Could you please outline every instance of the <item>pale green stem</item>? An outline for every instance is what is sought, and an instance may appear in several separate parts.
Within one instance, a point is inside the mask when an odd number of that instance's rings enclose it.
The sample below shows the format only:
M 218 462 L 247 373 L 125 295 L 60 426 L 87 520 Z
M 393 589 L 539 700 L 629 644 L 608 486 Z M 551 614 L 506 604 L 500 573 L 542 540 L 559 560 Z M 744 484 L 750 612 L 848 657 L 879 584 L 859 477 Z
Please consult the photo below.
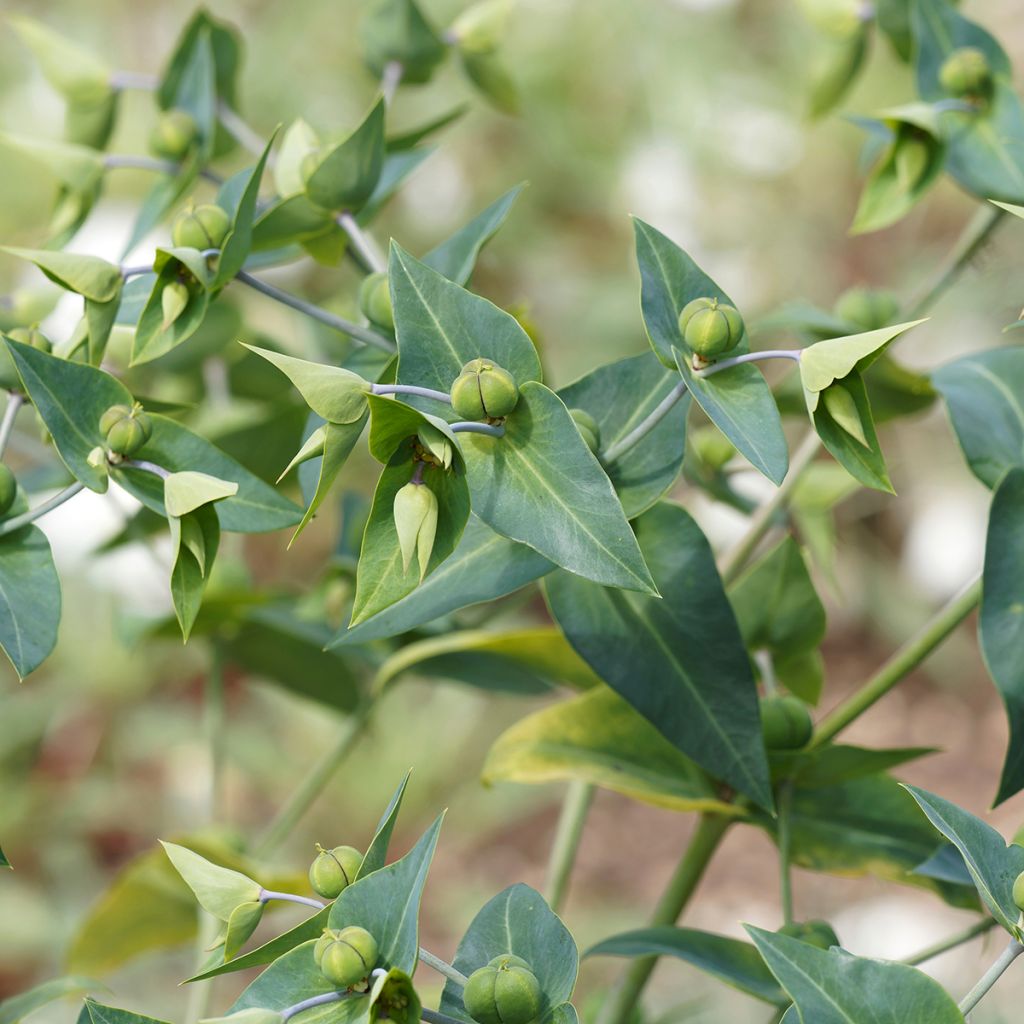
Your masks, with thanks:
M 441 959 L 420 946 L 419 951 L 419 960 L 458 985 L 464 987 L 469 979 L 445 960 Z
M 504 436 L 505 432 L 505 426 L 498 424 L 490 424 L 474 421 L 459 421 L 448 424 L 451 431 L 455 433 L 461 432 L 478 433 L 500 438 Z
M 546 888 L 547 902 L 556 913 L 560 911 L 564 903 L 588 812 L 596 790 L 592 784 L 573 779 L 569 784 L 564 799 L 549 860 Z
M 428 398 L 451 405 L 450 394 L 439 390 L 414 385 L 400 384 L 383 384 L 375 383 L 371 385 L 371 390 L 374 395 L 408 395 Z
M 387 266 L 385 261 L 372 239 L 361 227 L 350 212 L 342 212 L 336 215 L 336 222 L 346 234 L 350 242 L 362 261 L 374 272 L 381 273 L 386 272 Z
M 81 482 L 76 481 L 35 508 L 6 520 L 0 522 L 0 537 L 9 534 L 38 519 L 67 501 L 83 490 L 84 486 Z
M 966 1017 L 992 988 L 1018 956 L 1024 953 L 1024 946 L 1016 940 L 1012 940 L 1000 956 L 975 986 L 961 1002 L 958 1007 Z
M 687 391 L 686 381 L 679 381 L 647 417 L 625 436 L 599 455 L 600 462 L 609 465 L 633 447 L 657 426 Z
M 2 420 L 0 420 L 0 459 L 4 455 L 13 430 L 17 414 L 24 402 L 24 396 L 18 392 L 9 392 L 7 401 Z
M 743 354 L 738 356 L 716 361 L 701 369 L 692 371 L 696 377 L 705 378 L 732 367 L 748 363 L 776 359 L 786 359 L 799 362 L 802 354 L 801 348 L 793 350 L 765 350 Z
M 967 929 L 948 938 L 930 946 L 909 957 L 905 958 L 901 962 L 911 966 L 915 966 L 928 961 L 967 943 L 980 936 L 986 934 L 998 925 L 994 918 L 986 918 Z
M 981 594 L 981 579 L 976 578 L 935 615 L 916 635 L 899 649 L 887 662 L 852 695 L 835 708 L 817 726 L 810 744 L 811 748 L 820 746 L 834 737 L 892 689 L 908 674 L 925 660 L 977 607 Z
M 780 893 L 784 924 L 789 925 L 794 919 L 791 860 L 791 816 L 793 792 L 793 784 L 786 780 L 778 788 L 777 798 L 778 830 L 778 847 L 780 878 Z

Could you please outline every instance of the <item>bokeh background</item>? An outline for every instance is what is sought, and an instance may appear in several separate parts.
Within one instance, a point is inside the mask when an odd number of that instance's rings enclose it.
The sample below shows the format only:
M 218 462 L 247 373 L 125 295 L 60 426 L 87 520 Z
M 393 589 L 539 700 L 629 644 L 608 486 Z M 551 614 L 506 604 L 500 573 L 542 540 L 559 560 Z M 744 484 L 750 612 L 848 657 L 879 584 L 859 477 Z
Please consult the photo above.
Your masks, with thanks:
M 847 234 L 862 179 L 862 132 L 843 115 L 868 114 L 913 96 L 908 72 L 876 38 L 865 74 L 836 114 L 818 122 L 807 118 L 808 72 L 820 42 L 789 0 L 520 0 L 504 54 L 521 92 L 522 116 L 506 117 L 473 98 L 452 68 L 426 88 L 400 90 L 392 121 L 410 127 L 469 98 L 472 106 L 388 209 L 375 232 L 423 252 L 520 179 L 530 181 L 507 226 L 483 256 L 474 286 L 497 303 L 522 310 L 536 328 L 552 380 L 561 385 L 602 362 L 645 349 L 628 213 L 647 219 L 684 246 L 754 319 L 797 297 L 828 307 L 851 284 L 880 284 L 908 296 L 932 273 L 977 205 L 946 181 L 898 227 L 859 238 Z M 166 548 L 159 540 L 95 554 L 133 511 L 113 495 L 78 499 L 43 521 L 64 578 L 64 618 L 57 653 L 25 683 L 0 666 L 0 837 L 17 870 L 0 878 L 0 997 L 60 971 L 79 922 L 120 868 L 155 842 L 195 828 L 205 814 L 209 754 L 200 725 L 205 648 L 146 637 L 145 623 L 166 614 Z M 413 679 L 396 687 L 375 727 L 279 855 L 282 868 L 304 870 L 314 842 L 363 844 L 403 770 L 415 768 L 395 847 L 404 849 L 443 805 L 450 810 L 424 905 L 424 944 L 447 956 L 481 902 L 514 880 L 541 886 L 562 787 L 484 789 L 477 779 L 484 754 L 503 728 L 541 703 Z M 881 435 L 899 498 L 862 492 L 840 507 L 838 585 L 821 587 L 830 615 L 825 706 L 831 706 L 981 565 L 987 494 L 966 470 L 941 408 Z M 869 745 L 934 745 L 942 751 L 905 769 L 905 777 L 957 801 L 1011 835 L 1024 823 L 1024 797 L 988 813 L 1005 739 L 1005 721 L 968 626 L 847 734 Z M 212 0 L 210 10 L 240 26 L 248 44 L 241 80 L 242 112 L 261 133 L 300 114 L 323 131 L 351 127 L 373 97 L 376 84 L 360 65 L 355 28 L 363 5 L 355 0 Z M 588 823 L 565 917 L 582 945 L 643 921 L 685 842 L 691 819 L 601 793 Z M 316 756 L 346 726 L 340 716 L 233 669 L 228 678 L 226 826 L 243 836 L 259 831 Z M 829 878 L 796 872 L 798 912 L 832 920 L 844 945 L 858 954 L 905 956 L 970 921 L 924 894 L 871 880 Z M 1001 329 L 1020 313 L 1024 229 L 1007 223 L 926 325 L 899 343 L 899 355 L 911 366 L 929 368 L 969 351 L 1014 342 Z M 188 5 L 118 0 L 6 0 L 3 8 L 41 18 L 126 70 L 158 72 L 189 10 Z M 739 921 L 778 926 L 774 851 L 759 833 L 735 829 L 686 918 L 695 926 L 741 935 Z M 8 28 L 0 23 L 0 129 L 58 137 L 63 108 Z M 329 510 L 288 554 L 283 536 L 248 540 L 228 550 L 236 570 L 299 592 L 317 580 L 333 541 L 337 516 Z M 676 962 L 661 962 L 649 992 L 664 1020 L 763 1022 L 766 1010 Z M 118 1003 L 171 1020 L 181 1017 L 193 951 L 141 958 L 109 978 Z M 0 241 L 28 246 L 40 241 L 48 216 L 53 186 L 13 152 L 0 159 Z M 115 258 L 149 180 L 145 172 L 119 171 L 73 248 Z M 301 317 L 245 293 L 228 297 L 241 313 L 240 339 L 264 332 L 289 343 L 324 342 Z M 272 273 L 273 281 L 341 310 L 352 305 L 355 277 L 307 262 Z M 967 0 L 963 9 L 994 30 L 1018 64 L 1024 57 L 1024 28 L 1017 0 Z M 129 93 L 111 151 L 142 154 L 155 113 L 150 97 Z M 927 966 L 955 992 L 965 991 L 995 951 L 981 941 Z M 677 493 L 723 547 L 743 527 L 738 515 L 680 487 Z M 1024 993 L 1024 971 L 1017 971 L 976 1014 L 978 1022 L 1010 1021 Z M 0 292 L 35 280 L 17 261 L 0 256 Z M 584 965 L 582 1002 L 618 967 L 609 960 Z M 462 5 L 456 0 L 423 0 L 435 23 L 444 26 Z M 202 427 L 244 424 L 244 410 L 206 412 Z M 71 313 L 62 303 L 46 326 L 55 333 L 69 329 Z M 226 1006 L 238 977 L 217 983 L 216 1005 Z M 73 1019 L 65 1004 L 39 1014 L 39 1021 Z M 765 486 L 750 472 L 740 482 L 756 498 Z M 357 463 L 348 472 L 352 487 L 364 486 L 368 475 Z M 34 455 L 27 435 L 15 454 Z

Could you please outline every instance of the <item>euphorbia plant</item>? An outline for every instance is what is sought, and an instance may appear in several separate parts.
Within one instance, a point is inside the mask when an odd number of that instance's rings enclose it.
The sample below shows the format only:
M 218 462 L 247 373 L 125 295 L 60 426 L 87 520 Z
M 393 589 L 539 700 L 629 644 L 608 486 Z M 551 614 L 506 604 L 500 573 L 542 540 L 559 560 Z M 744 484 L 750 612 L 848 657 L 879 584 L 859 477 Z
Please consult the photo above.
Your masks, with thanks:
M 249 1024 L 372 1020 L 571 1024 L 579 953 L 560 911 L 594 786 L 697 817 L 691 840 L 645 927 L 604 939 L 586 953 L 631 960 L 596 1010 L 600 1024 L 632 1021 L 657 956 L 682 958 L 765 1003 L 774 1020 L 798 1022 L 962 1021 L 1023 950 L 1024 849 L 941 797 L 898 783 L 890 770 L 925 753 L 918 748 L 870 749 L 835 742 L 841 731 L 893 688 L 981 604 L 980 639 L 987 666 L 1007 706 L 1012 732 L 997 800 L 1024 789 L 1024 683 L 1020 653 L 1024 599 L 1024 358 L 1013 344 L 956 360 L 923 377 L 898 364 L 890 351 L 967 265 L 1007 212 L 1024 216 L 1022 113 L 1000 45 L 947 1 L 812 4 L 814 16 L 839 40 L 840 70 L 814 104 L 820 110 L 842 96 L 875 23 L 914 69 L 917 100 L 882 112 L 871 128 L 881 140 L 855 221 L 857 231 L 898 221 L 944 171 L 980 202 L 981 214 L 917 300 L 856 288 L 829 311 L 806 307 L 773 318 L 797 342 L 786 348 L 753 347 L 755 321 L 664 232 L 635 220 L 641 312 L 651 351 L 621 359 L 556 390 L 546 384 L 541 352 L 519 319 L 469 288 L 478 253 L 509 215 L 516 188 L 420 257 L 392 239 L 385 256 L 370 224 L 451 117 L 399 136 L 389 133 L 391 107 L 451 54 L 500 109 L 512 107 L 512 86 L 495 55 L 507 4 L 484 0 L 439 33 L 412 0 L 376 0 L 365 14 L 365 60 L 382 87 L 360 124 L 322 136 L 301 118 L 262 139 L 238 114 L 235 81 L 241 48 L 235 30 L 200 10 L 187 25 L 160 78 L 117 73 L 38 23 L 18 18 L 16 28 L 68 102 L 67 142 L 11 141 L 53 172 L 61 184 L 53 222 L 37 248 L 7 248 L 84 302 L 81 323 L 67 338 L 41 334 L 37 307 L 5 313 L 3 454 L 21 410 L 40 419 L 65 486 L 47 499 L 24 493 L 9 466 L 0 468 L 0 642 L 21 677 L 40 666 L 56 642 L 61 590 L 39 519 L 86 488 L 101 493 L 113 483 L 138 499 L 140 529 L 170 531 L 170 591 L 181 635 L 210 649 L 210 714 L 220 721 L 223 659 L 249 664 L 262 639 L 300 652 L 312 675 L 260 665 L 283 685 L 351 713 L 351 726 L 264 832 L 240 852 L 192 834 L 143 861 L 179 897 L 181 878 L 204 911 L 192 1017 Z M 442 818 L 402 858 L 387 860 L 405 779 L 367 841 L 342 833 L 316 849 L 305 880 L 271 871 L 269 863 L 373 716 L 383 689 L 409 670 L 536 692 L 558 684 L 578 691 L 528 716 L 498 737 L 482 770 L 487 780 L 570 781 L 552 852 L 548 898 L 518 883 L 491 898 L 472 921 L 451 962 L 419 946 L 418 912 Z M 822 716 L 824 610 L 806 554 L 828 561 L 818 527 L 854 488 L 893 491 L 875 424 L 924 409 L 941 393 L 972 472 L 993 491 L 985 571 L 848 698 Z M 293 599 L 261 602 L 211 586 L 221 532 L 301 531 L 339 493 L 347 503 L 340 547 L 360 522 L 357 565 L 344 596 L 347 624 L 333 635 Z M 848 954 L 829 922 L 798 920 L 792 866 L 823 872 L 876 874 L 985 915 L 903 964 Z M 161 360 L 203 360 L 214 351 L 229 365 L 227 401 L 298 392 L 305 422 L 287 438 L 293 457 L 268 468 L 254 449 L 231 455 L 186 425 L 190 410 L 160 396 Z M 727 831 L 744 826 L 764 830 L 779 850 L 780 927 L 746 929 L 750 940 L 676 925 Z M 158 179 L 139 211 L 131 246 L 159 225 L 170 239 L 145 265 L 122 265 L 62 248 L 86 220 L 111 170 L 148 167 Z M 266 338 L 244 347 L 218 312 L 239 284 L 306 315 L 345 339 L 344 354 L 332 359 Z M 261 267 L 311 258 L 331 267 L 349 259 L 364 274 L 348 319 L 266 282 Z M 916 965 L 989 929 L 1007 932 L 1007 948 L 960 1003 Z M 151 158 L 105 153 L 124 88 L 151 90 L 157 105 Z M 550 619 L 517 628 L 449 628 L 444 617 L 474 605 L 487 626 L 504 597 L 531 587 L 543 592 Z M 716 554 L 685 505 L 694 490 L 749 515 L 747 530 L 734 548 Z M 382 470 L 360 520 L 344 464 L 363 441 Z M 251 941 L 269 906 L 283 901 L 309 908 L 309 919 L 261 944 Z M 0 1019 L 14 1022 L 50 997 L 93 985 L 74 977 L 0 1004 Z M 766 502 L 754 507 L 735 488 L 728 468 L 743 459 L 776 485 Z M 228 1006 L 204 1007 L 211 979 L 253 967 L 265 968 Z M 424 1007 L 412 976 L 421 962 L 446 978 L 438 1010 Z M 88 1001 L 81 1019 L 136 1024 L 153 1018 Z M 75 944 L 85 962 L 103 906 L 86 918 Z M 301 505 L 264 479 L 297 470 Z M 132 335 L 127 360 L 107 345 L 116 328 Z M 791 371 L 771 386 L 758 365 L 771 359 Z M 240 143 L 255 160 L 224 177 Z M 803 424 L 794 445 L 779 409 Z M 273 418 L 255 448 L 280 432 Z M 158 917 L 162 895 L 138 913 Z

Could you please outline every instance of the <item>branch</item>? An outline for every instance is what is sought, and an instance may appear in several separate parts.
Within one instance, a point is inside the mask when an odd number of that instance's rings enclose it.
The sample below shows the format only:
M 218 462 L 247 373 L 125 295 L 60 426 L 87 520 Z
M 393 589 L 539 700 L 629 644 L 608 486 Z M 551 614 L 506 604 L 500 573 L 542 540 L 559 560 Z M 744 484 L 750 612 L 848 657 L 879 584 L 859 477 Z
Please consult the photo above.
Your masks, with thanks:
M 440 973 L 459 986 L 464 987 L 468 982 L 468 977 L 463 974 L 447 962 L 431 953 L 423 947 L 419 947 L 418 955 L 420 961 Z
M 987 994 L 1018 956 L 1024 953 L 1024 946 L 1016 940 L 1012 940 L 1000 956 L 981 979 L 961 1002 L 958 1007 L 965 1016 L 976 1007 L 983 997 Z
M 609 465 L 633 447 L 655 428 L 687 391 L 687 387 L 685 381 L 680 380 L 647 417 L 630 432 L 599 455 L 600 460 L 604 465 Z
M 371 388 L 373 395 L 389 395 L 394 394 L 399 395 L 403 394 L 427 398 L 451 405 L 450 394 L 437 390 L 413 385 L 393 384 L 380 384 L 374 383 Z
M 570 782 L 564 800 L 549 861 L 546 890 L 547 902 L 557 914 L 563 906 L 589 808 L 596 788 L 591 784 L 575 780 Z
M 360 226 L 350 212 L 342 212 L 337 214 L 335 219 L 338 226 L 342 228 L 363 263 L 376 273 L 384 273 L 387 269 L 386 262 L 371 237 Z
M 24 403 L 25 397 L 19 392 L 9 392 L 7 401 L 2 420 L 0 420 L 0 459 L 5 452 L 12 433 L 18 411 Z
M 779 350 L 765 350 L 744 354 L 712 363 L 702 369 L 692 371 L 696 377 L 705 378 L 737 365 L 753 362 L 775 359 L 789 359 L 799 363 L 803 349 L 781 349 Z

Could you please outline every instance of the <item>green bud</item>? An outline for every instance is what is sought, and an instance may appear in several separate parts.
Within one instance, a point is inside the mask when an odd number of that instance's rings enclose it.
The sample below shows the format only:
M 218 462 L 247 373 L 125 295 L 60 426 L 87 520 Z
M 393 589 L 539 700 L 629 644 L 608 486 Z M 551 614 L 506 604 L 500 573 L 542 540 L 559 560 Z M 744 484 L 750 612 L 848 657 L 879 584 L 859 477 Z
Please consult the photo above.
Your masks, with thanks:
M 853 437 L 863 446 L 869 447 L 860 415 L 853 397 L 847 389 L 840 383 L 836 382 L 827 387 L 822 394 L 824 407 L 835 422 L 847 433 Z
M 778 934 L 785 935 L 802 941 L 819 949 L 826 950 L 839 945 L 838 937 L 828 922 L 821 920 L 812 920 L 805 922 L 792 922 L 779 929 Z
M 791 750 L 803 748 L 809 741 L 813 732 L 813 723 L 806 705 L 796 697 L 788 695 L 761 699 L 760 709 L 765 747 L 769 750 Z
M 990 91 L 992 80 L 992 72 L 987 57 L 980 49 L 973 47 L 963 47 L 954 51 L 943 64 L 939 73 L 939 80 L 943 89 L 953 97 L 983 97 Z
M 359 926 L 350 926 L 335 932 L 325 932 L 318 944 L 329 935 L 329 941 L 324 942 L 318 966 L 326 978 L 339 987 L 350 988 L 357 986 L 366 979 L 377 963 L 379 954 L 377 942 L 371 933 Z
M 488 359 L 477 358 L 466 363 L 451 387 L 451 400 L 454 411 L 465 420 L 499 419 L 511 414 L 518 402 L 518 388 L 511 374 Z
M 454 454 L 452 443 L 442 431 L 429 424 L 423 424 L 417 432 L 417 452 L 422 459 L 437 465 L 446 470 L 451 467 Z
M 17 492 L 17 483 L 14 474 L 5 463 L 0 463 L 0 516 L 6 515 L 13 505 Z
M 209 249 L 219 249 L 229 231 L 231 224 L 228 214 L 223 208 L 214 204 L 203 204 L 180 213 L 172 226 L 172 240 L 175 247 L 192 248 L 202 251 Z
M 184 311 L 188 304 L 190 297 L 190 293 L 187 286 L 181 280 L 174 280 L 167 283 L 164 287 L 161 294 L 161 301 L 163 318 L 162 325 L 162 330 L 167 331 Z
M 715 473 L 727 465 L 736 454 L 736 450 L 731 441 L 715 426 L 704 426 L 689 433 L 688 437 L 696 454 L 702 463 Z
M 175 161 L 182 160 L 188 153 L 198 137 L 198 127 L 194 118 L 187 111 L 176 108 L 162 113 L 149 138 L 149 145 L 152 152 L 158 156 Z
M 152 433 L 152 423 L 138 402 L 131 406 L 120 404 L 108 408 L 100 418 L 99 428 L 105 439 L 110 452 L 120 456 L 130 457 L 140 450 L 149 439 Z
M 231 914 L 228 922 L 224 942 L 224 957 L 225 961 L 233 959 L 256 929 L 260 922 L 265 906 L 264 902 L 256 901 L 247 901 L 238 905 Z
M 418 560 L 421 582 L 426 574 L 435 539 L 439 510 L 436 496 L 426 484 L 410 482 L 397 492 L 394 501 L 393 513 L 403 561 L 403 570 L 408 572 L 414 553 Z
M 893 294 L 888 291 L 861 287 L 854 287 L 843 293 L 836 302 L 834 309 L 835 315 L 840 319 L 864 331 L 876 330 L 894 323 L 899 317 L 899 302 Z
M 679 314 L 678 324 L 680 333 L 689 348 L 702 359 L 711 359 L 731 350 L 739 343 L 744 331 L 743 319 L 735 308 L 712 297 L 701 297 L 688 303 Z
M 378 272 L 369 275 L 363 280 L 359 293 L 359 306 L 364 316 L 374 324 L 389 329 L 394 329 L 394 321 L 392 305 L 388 281 L 388 276 L 386 272 Z
M 356 849 L 350 846 L 338 846 L 330 850 L 325 850 L 317 844 L 318 853 L 309 870 L 309 881 L 314 890 L 326 899 L 335 899 L 355 878 L 364 856 Z
M 600 447 L 600 429 L 596 419 L 584 410 L 577 408 L 570 408 L 569 412 L 576 425 L 579 432 L 592 452 L 596 453 Z
M 521 958 L 508 954 L 491 959 L 489 964 L 473 972 L 462 991 L 465 1011 L 480 1024 L 528 1024 L 536 1019 L 541 1009 L 541 993 L 539 984 L 528 963 Z
M 28 345 L 40 351 L 48 353 L 52 352 L 52 343 L 36 326 L 24 328 L 16 328 L 8 332 L 8 336 L 11 340 Z
M 1012 897 L 1015 905 L 1024 913 L 1024 872 L 1021 872 L 1017 877 L 1014 883 L 1012 891 Z

